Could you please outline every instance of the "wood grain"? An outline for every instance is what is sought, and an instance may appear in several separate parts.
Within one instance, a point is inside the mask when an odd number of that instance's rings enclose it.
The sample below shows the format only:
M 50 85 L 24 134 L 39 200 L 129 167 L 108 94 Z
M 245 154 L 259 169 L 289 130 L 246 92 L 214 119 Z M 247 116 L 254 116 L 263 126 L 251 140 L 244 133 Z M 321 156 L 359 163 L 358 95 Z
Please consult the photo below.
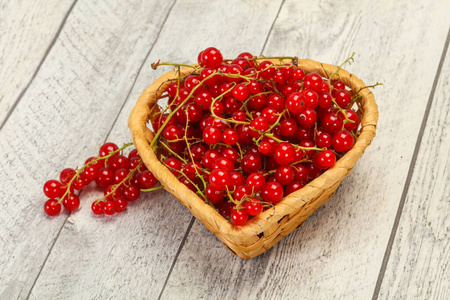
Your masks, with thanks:
M 153 44 L 172 2 L 148 1 L 134 1 L 125 3 L 121 1 L 79 1 L 73 9 L 59 37 L 36 77 L 0 132 L 0 155 L 2 162 L 0 173 L 0 195 L 3 205 L 0 215 L 1 264 L 0 275 L 0 299 L 25 298 L 33 285 L 62 226 L 67 218 L 67 213 L 53 219 L 46 218 L 42 208 L 45 198 L 42 192 L 42 187 L 45 181 L 59 176 L 59 171 L 66 167 L 81 165 L 85 159 L 95 153 L 111 128 L 117 115 L 148 52 Z M 90 249 L 84 248 L 83 254 L 88 255 Z
M 1 4 L 0 11 L 0 123 L 0 127 L 17 100 L 27 87 L 36 72 L 52 46 L 52 42 L 57 36 L 66 16 L 70 11 L 73 0 L 55 1 L 48 0 L 44 1 L 5 1 Z
M 95 190 L 83 191 L 83 208 L 68 219 L 32 291 L 30 298 L 37 299 L 80 299 L 137 299 L 156 299 L 160 293 L 192 216 L 177 200 L 164 191 L 146 195 L 128 208 L 126 213 L 109 218 L 94 218 L 88 206 L 100 194 Z M 142 68 L 135 84 L 108 138 L 112 141 L 122 141 L 131 139 L 127 124 L 128 116 L 138 97 L 145 88 L 154 80 L 170 68 L 164 68 L 155 72 L 149 65 L 159 59 L 170 61 L 195 62 L 199 51 L 204 48 L 213 45 L 221 49 L 225 56 L 235 56 L 245 50 L 259 52 L 262 48 L 278 9 L 282 1 L 235 1 L 231 3 L 206 1 L 178 1 L 173 8 L 156 44 Z
M 269 39 L 265 55 L 295 54 L 330 63 L 338 63 L 350 55 L 352 51 L 357 52 L 356 63 L 346 68 L 368 83 L 385 82 L 385 87 L 375 89 L 375 97 L 380 107 L 380 125 L 374 142 L 350 175 L 343 182 L 336 195 L 305 223 L 303 227 L 278 244 L 274 249 L 248 262 L 244 262 L 234 257 L 201 225 L 195 222 L 177 261 L 162 298 L 167 299 L 217 298 L 230 299 L 297 299 L 301 298 L 336 299 L 366 299 L 372 296 L 403 188 L 423 114 L 445 41 L 449 24 L 448 17 L 449 3 L 436 3 L 424 6 L 416 2 L 402 1 L 394 3 L 389 1 L 340 3 L 334 1 L 308 2 L 307 9 L 303 9 L 306 4 L 295 1 L 286 1 Z M 421 26 L 426 21 L 427 28 Z
M 428 119 L 423 135 L 409 190 L 405 200 L 404 208 L 395 237 L 390 258 L 380 290 L 379 299 L 402 299 L 406 298 L 425 299 L 450 299 L 450 200 L 450 162 L 449 158 L 450 148 L 450 51 L 447 51 L 443 67 L 433 100 Z

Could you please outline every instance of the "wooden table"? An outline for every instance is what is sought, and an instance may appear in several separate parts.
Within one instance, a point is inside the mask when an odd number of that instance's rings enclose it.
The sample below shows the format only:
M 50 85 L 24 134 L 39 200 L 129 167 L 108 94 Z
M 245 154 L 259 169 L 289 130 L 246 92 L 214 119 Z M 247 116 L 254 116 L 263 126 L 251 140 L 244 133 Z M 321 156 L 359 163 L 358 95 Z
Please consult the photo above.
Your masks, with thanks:
M 0 221 L 0 299 L 389 299 L 450 299 L 450 294 L 450 54 L 449 49 L 450 1 L 299 1 L 293 0 L 203 1 L 126 1 L 48 0 L 44 1 L 3 1 L 0 7 Z M 94 186 L 82 190 L 82 207 L 78 212 L 49 218 L 44 215 L 42 185 L 46 180 L 57 177 L 62 168 L 80 166 L 87 157 L 95 155 L 104 140 L 119 143 L 130 141 L 127 118 L 140 93 L 165 70 L 152 71 L 150 64 L 160 59 L 179 62 L 194 62 L 200 50 L 213 45 L 230 58 L 245 50 L 258 55 L 292 55 L 337 64 L 356 51 L 355 64 L 345 67 L 367 83 L 384 82 L 373 91 L 381 112 L 377 137 L 332 199 L 323 206 L 300 228 L 263 255 L 246 262 L 235 257 L 171 195 L 163 191 L 147 194 L 121 214 L 111 217 L 93 217 L 89 206 L 100 194 Z

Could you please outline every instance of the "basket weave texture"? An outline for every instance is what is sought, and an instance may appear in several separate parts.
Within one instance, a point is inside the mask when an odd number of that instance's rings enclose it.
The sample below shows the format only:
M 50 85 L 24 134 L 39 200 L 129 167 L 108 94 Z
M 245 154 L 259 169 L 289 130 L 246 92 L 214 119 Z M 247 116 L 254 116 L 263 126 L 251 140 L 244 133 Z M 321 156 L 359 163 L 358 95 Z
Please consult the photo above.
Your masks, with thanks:
M 328 170 L 301 189 L 283 198 L 281 202 L 252 219 L 245 226 L 234 226 L 225 219 L 212 207 L 208 205 L 178 180 L 159 160 L 149 144 L 153 137 L 153 132 L 146 126 L 150 117 L 159 96 L 165 91 L 170 82 L 168 80 L 177 78 L 175 71 L 170 71 L 159 78 L 142 93 L 130 115 L 128 123 L 134 143 L 146 166 L 158 179 L 167 191 L 176 197 L 201 222 L 225 244 L 234 254 L 243 259 L 249 259 L 261 254 L 268 250 L 288 234 L 301 226 L 307 218 L 323 204 L 330 199 L 342 180 L 347 176 L 372 140 L 375 135 L 378 116 L 378 109 L 372 92 L 366 88 L 360 91 L 362 111 L 361 122 L 361 132 L 355 143 L 354 147 L 338 160 L 334 167 Z M 326 78 L 337 71 L 338 67 L 307 59 L 298 60 L 298 66 L 307 72 L 315 72 Z M 366 86 L 362 80 L 342 69 L 339 72 L 340 80 L 355 92 Z M 181 68 L 181 77 L 192 72 L 192 68 Z M 278 60 L 272 60 L 273 63 L 278 65 L 285 62 Z

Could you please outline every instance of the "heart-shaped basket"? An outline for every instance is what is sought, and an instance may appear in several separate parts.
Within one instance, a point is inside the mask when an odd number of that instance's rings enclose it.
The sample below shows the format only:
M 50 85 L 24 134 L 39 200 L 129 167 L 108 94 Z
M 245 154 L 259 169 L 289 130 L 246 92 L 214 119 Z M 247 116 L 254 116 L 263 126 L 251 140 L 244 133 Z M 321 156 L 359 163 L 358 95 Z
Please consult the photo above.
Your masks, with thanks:
M 341 68 L 338 73 L 341 81 L 355 92 L 362 96 L 360 109 L 361 119 L 361 130 L 353 148 L 337 161 L 334 167 L 328 170 L 301 189 L 287 196 L 280 202 L 251 220 L 245 226 L 234 226 L 183 184 L 160 162 L 149 144 L 153 137 L 153 133 L 147 126 L 148 121 L 151 117 L 151 113 L 158 99 L 166 89 L 172 79 L 178 78 L 174 71 L 170 71 L 159 78 L 142 93 L 130 115 L 128 123 L 134 143 L 146 166 L 157 178 L 168 192 L 175 196 L 200 221 L 224 243 L 234 254 L 243 259 L 250 259 L 268 250 L 291 232 L 300 227 L 307 218 L 323 204 L 330 199 L 345 176 L 347 176 L 373 139 L 375 135 L 378 116 L 378 109 L 372 93 L 360 79 Z M 339 67 L 310 60 L 298 60 L 298 66 L 303 69 L 306 73 L 315 72 L 326 78 L 337 71 Z M 182 68 L 180 72 L 183 77 L 191 72 L 192 68 Z M 279 65 L 285 62 L 278 60 L 270 60 L 275 64 Z

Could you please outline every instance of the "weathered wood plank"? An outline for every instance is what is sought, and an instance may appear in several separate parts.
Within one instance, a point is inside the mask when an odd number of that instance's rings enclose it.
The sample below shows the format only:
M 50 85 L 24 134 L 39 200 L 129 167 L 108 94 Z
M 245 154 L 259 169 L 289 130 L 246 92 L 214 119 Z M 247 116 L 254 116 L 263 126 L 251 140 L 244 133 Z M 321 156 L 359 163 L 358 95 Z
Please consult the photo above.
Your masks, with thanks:
M 56 38 L 74 1 L 73 0 L 55 1 L 50 1 L 6 1 L 1 4 L 0 13 L 0 123 L 0 127 L 3 122 L 17 100 L 29 84 L 52 45 L 52 41 Z
M 390 257 L 379 293 L 379 298 L 384 299 L 450 299 L 450 193 L 450 162 L 449 158 L 450 148 L 450 50 L 447 53 L 422 138 L 421 144 L 401 218 L 397 230 Z
M 407 1 L 352 2 L 350 10 L 347 2 L 323 1 L 319 3 L 292 1 L 286 1 L 270 37 L 265 54 L 270 55 L 297 55 L 331 63 L 343 61 L 353 51 L 357 52 L 356 63 L 347 68 L 367 83 L 384 82 L 385 86 L 374 91 L 380 110 L 379 130 L 376 139 L 348 178 L 344 180 L 336 195 L 306 222 L 302 228 L 281 242 L 270 251 L 248 262 L 235 258 L 199 222 L 195 222 L 177 261 L 162 298 L 167 299 L 219 298 L 228 299 L 340 299 L 366 299 L 372 296 L 407 174 L 414 147 L 449 25 L 449 3 L 429 3 L 425 6 L 420 3 Z
M 40 299 L 65 299 L 69 298 L 94 299 L 102 298 L 157 299 L 182 239 L 193 215 L 166 192 L 158 192 L 147 195 L 129 207 L 126 213 L 109 218 L 94 218 L 88 206 L 99 195 L 98 191 L 93 190 L 83 194 L 83 208 L 68 219 L 31 294 L 31 298 Z M 262 48 L 281 1 L 267 1 L 263 2 L 255 0 L 244 2 L 238 2 L 206 1 L 180 1 L 175 4 L 156 44 L 143 67 L 134 87 L 108 139 L 112 141 L 130 140 L 130 135 L 127 125 L 128 116 L 140 93 L 154 80 L 169 69 L 152 70 L 150 64 L 159 59 L 182 62 L 194 62 L 200 50 L 212 45 L 221 49 L 225 55 L 236 56 L 240 51 L 247 50 L 258 53 Z M 96 112 L 89 115 L 95 117 Z
M 45 198 L 41 190 L 45 180 L 59 177 L 58 171 L 65 167 L 79 165 L 97 149 L 109 131 L 137 75 L 137 71 L 143 62 L 159 31 L 172 4 L 168 1 L 132 1 L 125 3 L 121 1 L 79 1 L 73 9 L 57 41 L 49 53 L 38 74 L 0 132 L 0 155 L 2 162 L 0 173 L 0 197 L 3 201 L 3 208 L 0 213 L 0 238 L 1 242 L 0 271 L 0 299 L 26 298 L 67 216 L 63 214 L 55 219 L 46 218 L 42 208 Z

